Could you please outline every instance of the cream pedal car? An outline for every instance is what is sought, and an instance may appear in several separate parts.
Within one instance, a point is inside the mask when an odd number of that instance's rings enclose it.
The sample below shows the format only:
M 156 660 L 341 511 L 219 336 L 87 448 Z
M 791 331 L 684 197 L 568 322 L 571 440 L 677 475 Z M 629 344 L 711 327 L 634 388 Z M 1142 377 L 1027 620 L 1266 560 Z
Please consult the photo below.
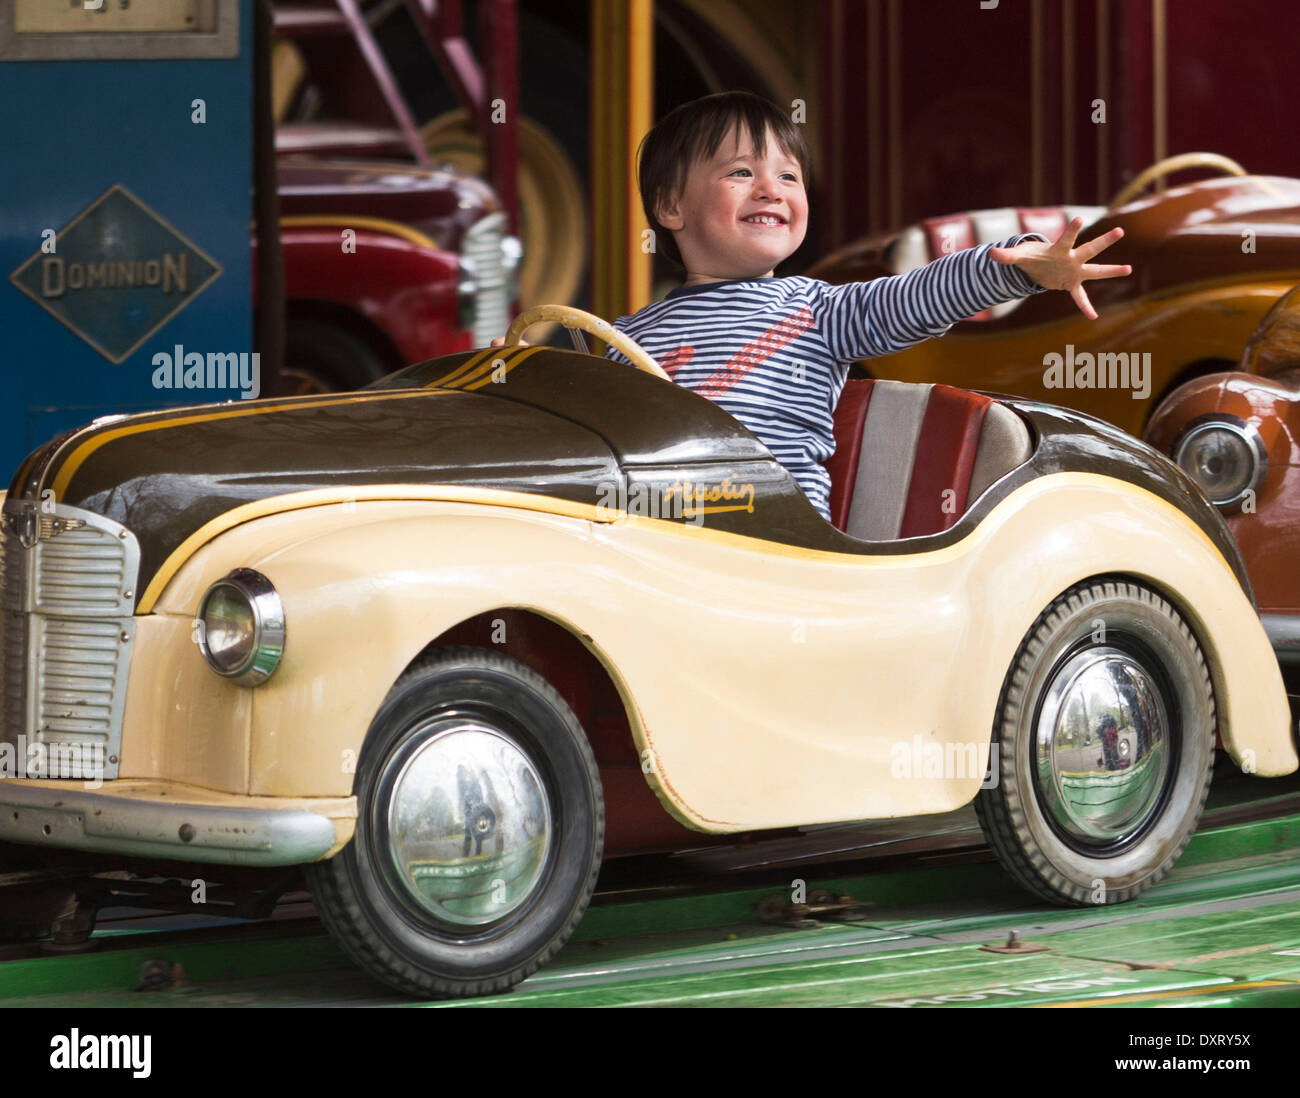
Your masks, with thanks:
M 374 976 L 413 996 L 468 996 L 511 989 L 561 948 L 587 907 L 603 857 L 695 845 L 712 836 L 952 811 L 974 799 L 992 847 L 1019 883 L 1056 904 L 1126 901 L 1165 876 L 1191 837 L 1207 794 L 1217 738 L 1242 768 L 1267 777 L 1297 768 L 1285 694 L 1238 552 L 1220 517 L 1175 465 L 1119 430 L 1058 407 L 928 385 L 851 381 L 837 410 L 832 524 L 822 519 L 770 452 L 715 403 L 671 384 L 634 343 L 587 317 L 641 368 L 573 351 L 517 346 L 455 354 L 405 369 L 359 392 L 174 410 L 100 421 L 34 451 L 17 471 L 3 508 L 3 712 L 0 850 L 78 851 L 134 873 L 239 881 L 303 865 L 322 918 L 346 951 Z

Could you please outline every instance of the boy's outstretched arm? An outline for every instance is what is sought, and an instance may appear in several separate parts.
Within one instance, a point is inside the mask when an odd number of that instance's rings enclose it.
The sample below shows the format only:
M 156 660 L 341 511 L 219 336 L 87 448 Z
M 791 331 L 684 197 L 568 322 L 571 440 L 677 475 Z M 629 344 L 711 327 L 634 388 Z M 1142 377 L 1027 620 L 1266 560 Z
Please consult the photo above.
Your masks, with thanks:
M 1076 218 L 1054 243 L 1037 234 L 1018 234 L 1000 242 L 959 250 L 906 273 L 863 282 L 823 287 L 819 328 L 831 353 L 843 362 L 895 353 L 930 338 L 943 335 L 956 323 L 992 306 L 1050 288 L 1068 289 L 1087 315 L 1095 316 L 1080 283 L 1090 278 L 1117 277 L 1131 273 L 1128 265 L 1097 265 L 1086 262 L 1123 235 L 1116 229 L 1076 249 L 1072 247 L 1082 223 Z
M 819 329 L 831 354 L 842 363 L 894 353 L 946 333 L 952 325 L 996 305 L 1045 290 L 1015 264 L 994 262 L 990 253 L 998 246 L 1019 256 L 1017 248 L 1033 240 L 1046 247 L 1046 238 L 1036 234 L 1017 234 L 1000 242 L 959 250 L 906 273 L 867 281 L 830 286 L 824 285 L 820 294 Z
M 1073 247 L 1083 223 L 1077 216 L 1070 222 L 1056 241 L 1050 244 L 1032 241 L 1024 241 L 1011 248 L 993 247 L 988 254 L 997 262 L 1015 266 L 1040 286 L 1049 289 L 1067 290 L 1082 312 L 1091 320 L 1098 317 L 1083 286 L 1085 280 L 1128 276 L 1132 270 L 1131 265 L 1095 264 L 1087 262 L 1122 237 L 1123 229 L 1117 227 L 1077 248 Z

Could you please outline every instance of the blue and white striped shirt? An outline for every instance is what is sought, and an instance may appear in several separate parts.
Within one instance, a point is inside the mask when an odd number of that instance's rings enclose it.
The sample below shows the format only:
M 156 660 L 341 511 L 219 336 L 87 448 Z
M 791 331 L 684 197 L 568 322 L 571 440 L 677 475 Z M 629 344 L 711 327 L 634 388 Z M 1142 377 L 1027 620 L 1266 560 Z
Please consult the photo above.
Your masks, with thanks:
M 1045 238 L 1033 233 L 947 255 L 906 274 L 838 286 L 801 276 L 717 282 L 682 288 L 614 324 L 656 359 L 675 382 L 715 401 L 749 429 L 792 474 L 821 514 L 829 519 L 830 478 L 823 464 L 834 452 L 833 413 L 853 361 L 889 354 L 945 333 L 953 324 L 990 307 L 1043 289 L 1017 269 L 989 258 L 990 248 Z M 606 357 L 628 361 L 610 347 Z

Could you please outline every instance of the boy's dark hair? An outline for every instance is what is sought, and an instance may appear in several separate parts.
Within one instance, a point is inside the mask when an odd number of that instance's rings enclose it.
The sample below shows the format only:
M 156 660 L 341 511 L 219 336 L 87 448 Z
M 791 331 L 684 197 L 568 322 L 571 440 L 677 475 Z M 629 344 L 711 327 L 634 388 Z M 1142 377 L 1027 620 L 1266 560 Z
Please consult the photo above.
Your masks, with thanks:
M 655 234 L 656 246 L 676 265 L 683 266 L 673 234 L 661 225 L 655 215 L 656 206 L 682 196 L 689 168 L 697 160 L 712 158 L 733 126 L 738 126 L 740 134 L 748 134 L 757 155 L 764 156 L 767 132 L 770 127 L 779 148 L 798 161 L 806 189 L 810 181 L 811 155 L 801 128 L 773 102 L 746 91 L 728 91 L 699 98 L 675 108 L 644 136 L 638 152 L 638 179 L 644 213 Z

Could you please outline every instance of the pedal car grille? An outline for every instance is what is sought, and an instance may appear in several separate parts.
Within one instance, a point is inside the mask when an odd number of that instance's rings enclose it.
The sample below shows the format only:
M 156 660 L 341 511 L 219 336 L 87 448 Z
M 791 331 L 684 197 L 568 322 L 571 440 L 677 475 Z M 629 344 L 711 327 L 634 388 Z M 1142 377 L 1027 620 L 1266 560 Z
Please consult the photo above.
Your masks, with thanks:
M 6 524 L 0 524 L 0 658 L 3 662 L 2 671 L 3 701 L 0 707 L 0 741 L 15 746 L 17 734 L 25 727 L 27 617 L 15 609 L 21 604 L 24 587 L 22 548 L 10 533 Z M 0 771 L 0 777 L 17 776 Z
M 29 501 L 6 501 L 0 531 L 0 651 L 4 696 L 0 716 L 0 742 L 11 745 L 13 768 L 6 766 L 0 776 L 71 778 L 116 778 L 126 685 L 135 628 L 132 612 L 140 556 L 135 536 L 120 525 L 92 513 L 60 505 L 41 507 Z

